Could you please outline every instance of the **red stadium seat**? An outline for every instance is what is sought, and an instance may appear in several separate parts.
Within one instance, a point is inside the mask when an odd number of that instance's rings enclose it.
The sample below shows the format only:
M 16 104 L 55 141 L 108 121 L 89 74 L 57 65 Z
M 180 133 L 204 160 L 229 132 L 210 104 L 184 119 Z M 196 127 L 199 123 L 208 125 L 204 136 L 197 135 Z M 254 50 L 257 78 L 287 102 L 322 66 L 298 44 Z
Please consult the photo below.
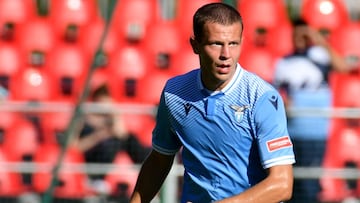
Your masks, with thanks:
M 148 28 L 148 31 L 144 39 L 144 48 L 149 54 L 150 62 L 149 60 L 150 65 L 154 70 L 159 69 L 168 69 L 173 59 L 180 50 L 180 47 L 182 43 L 181 39 L 180 30 L 174 22 L 175 21 L 156 21 L 152 26 Z
M 239 62 L 242 66 L 245 69 L 256 74 L 265 80 L 269 82 L 272 82 L 274 74 L 274 70 L 276 59 L 276 57 L 270 50 L 263 47 L 247 47 L 246 51 L 242 53 L 240 57 Z
M 80 35 L 79 40 L 79 44 L 87 54 L 92 58 L 99 47 L 101 38 L 103 34 L 105 27 L 105 21 L 102 19 L 98 19 L 96 20 L 95 20 L 91 23 L 83 27 L 83 31 Z M 112 54 L 122 45 L 120 40 L 116 32 L 113 27 L 109 27 L 108 31 L 103 44 L 101 48 L 102 50 L 105 54 L 107 56 Z
M 89 86 L 90 91 L 88 92 L 93 92 L 93 90 L 94 90 L 101 86 L 101 85 L 108 84 L 108 74 L 105 66 L 100 68 L 96 69 L 93 73 L 90 79 L 90 83 Z
M 293 50 L 293 41 L 292 36 L 293 32 L 292 25 L 289 23 L 282 23 L 274 29 L 269 30 L 265 46 L 269 48 L 274 54 L 280 57 L 286 56 L 286 55 L 290 54 Z M 246 41 L 246 40 L 247 39 L 243 40 Z
M 15 198 L 26 192 L 26 189 L 23 184 L 21 174 L 11 171 L 11 169 L 10 168 L 6 166 L 2 166 L 0 172 L 0 197 Z M 0 163 L 5 164 L 10 162 L 10 159 L 8 158 L 8 154 L 4 152 L 4 151 L 0 146 Z
M 260 46 L 265 46 L 272 41 L 278 41 L 278 36 L 277 32 L 281 33 L 282 30 L 278 31 L 277 29 L 280 27 L 289 26 L 289 16 L 288 16 L 285 3 L 281 0 L 259 0 L 255 1 L 239 1 L 237 7 L 241 14 L 243 18 L 245 43 L 249 43 L 253 45 Z M 273 32 L 272 36 L 269 35 Z M 277 38 L 271 38 L 275 36 Z
M 75 148 L 69 147 L 65 153 L 61 168 L 58 174 L 58 178 L 59 182 L 56 186 L 54 192 L 54 197 L 64 199 L 76 199 L 78 200 L 86 198 L 90 194 L 89 189 L 86 184 L 87 178 L 86 173 L 82 171 L 72 170 L 71 169 L 72 164 L 81 164 L 85 163 L 84 161 L 83 154 Z M 57 145 L 46 144 L 46 145 L 41 146 L 34 156 L 34 163 L 38 164 L 38 169 L 33 175 L 33 187 L 35 192 L 42 194 L 47 190 L 50 185 L 52 177 L 51 173 L 53 168 L 59 157 L 60 152 L 61 148 Z
M 2 132 L 1 134 L 2 134 L 1 140 L 3 140 L 3 134 L 6 129 L 10 127 L 17 118 L 19 115 L 17 113 L 9 111 L 1 111 L 0 110 L 2 119 L 0 119 L 0 128 Z
M 53 31 L 53 27 L 47 18 L 42 18 L 38 17 L 38 18 L 26 22 L 20 25 L 18 31 L 15 36 L 16 38 L 17 46 L 24 52 L 24 56 L 28 63 L 34 66 L 43 66 L 46 61 L 46 54 L 54 47 L 55 43 L 55 39 Z
M 1 0 L 0 3 L 0 23 L 8 22 L 21 23 L 28 20 L 30 18 L 36 14 L 36 5 L 34 1 L 32 0 Z
M 138 95 L 139 102 L 143 102 L 143 103 L 155 105 L 159 104 L 161 93 L 164 87 L 166 82 L 172 75 L 166 72 L 156 71 L 158 72 L 154 71 L 148 76 L 143 78 L 139 81 L 138 90 Z
M 343 25 L 349 22 L 350 17 L 348 12 L 344 1 L 340 0 L 304 0 L 300 8 L 300 14 L 303 19 L 308 22 L 309 25 L 320 30 L 323 30 L 327 32 L 331 32 L 337 29 L 342 29 Z
M 40 135 L 34 124 L 25 118 L 18 116 L 4 132 L 3 144 L 3 148 L 8 154 L 10 159 L 16 161 L 26 161 L 31 160 L 31 158 L 34 154 L 38 147 L 40 143 L 39 144 Z
M 126 45 L 127 46 L 120 47 L 111 57 L 109 63 L 109 74 L 121 78 L 132 78 L 137 79 L 141 78 L 145 75 L 148 64 L 147 61 L 147 56 L 145 51 L 139 47 L 138 46 Z
M 100 13 L 98 8 L 97 1 L 91 0 L 52 0 L 50 5 L 50 9 L 49 16 L 54 25 L 56 32 L 61 39 L 76 41 L 78 38 L 78 34 L 81 32 L 78 30 L 83 28 L 81 27 L 91 23 L 98 18 L 100 18 Z
M 5 89 L 9 89 L 10 84 L 15 76 L 19 72 L 22 67 L 22 62 L 23 58 L 18 48 L 12 43 L 8 43 L 0 42 L 0 86 L 4 87 Z
M 21 66 L 22 57 L 19 49 L 12 43 L 1 43 L 0 41 L 0 74 L 3 75 L 13 75 L 17 73 L 20 70 Z
M 179 28 L 180 31 L 181 29 L 182 38 L 187 44 L 189 40 L 189 39 L 192 35 L 192 19 L 194 14 L 197 9 L 204 5 L 208 3 L 217 2 L 221 2 L 221 0 L 183 0 L 179 1 L 176 1 L 175 18 L 176 23 Z
M 31 19 L 36 15 L 35 2 L 31 0 L 1 0 L 0 3 L 0 40 L 13 40 L 14 38 L 14 33 L 17 32 L 17 26 L 22 23 Z
M 196 69 L 200 67 L 199 59 L 198 55 L 194 53 L 190 45 L 186 43 L 186 45 L 180 48 L 173 58 L 170 69 L 171 74 L 174 75 L 183 74 L 189 71 Z
M 45 136 L 44 144 L 45 143 L 59 144 L 61 143 L 65 140 L 65 136 L 64 135 L 72 118 L 73 114 L 73 112 L 68 109 L 68 111 L 64 109 L 64 111 L 43 113 L 41 119 L 41 123 L 43 132 Z
M 133 101 L 136 97 L 138 86 L 138 81 L 145 76 L 148 66 L 148 60 L 146 52 L 138 46 L 132 45 L 126 45 L 117 50 L 109 59 L 109 65 L 107 70 L 108 76 L 108 80 L 111 93 L 116 101 Z
M 45 72 L 36 68 L 29 67 L 18 74 L 14 79 L 14 85 L 10 85 L 10 99 L 20 101 L 35 101 L 39 102 L 44 101 L 49 101 L 54 99 L 54 87 L 52 83 L 51 77 Z
M 142 114 L 122 114 L 122 116 L 124 123 L 125 127 L 129 132 L 134 134 L 143 145 L 148 146 L 150 147 L 152 143 L 152 131 L 155 126 L 155 120 L 153 116 L 152 115 Z
M 155 20 L 159 19 L 161 14 L 160 11 L 160 6 L 159 1 L 155 0 L 120 0 L 117 4 L 113 14 L 111 25 L 118 33 L 121 39 L 128 41 L 141 41 L 147 32 L 148 26 L 152 24 Z
M 359 126 L 355 127 L 352 127 L 345 123 L 344 124 L 345 120 L 338 119 L 334 119 L 331 130 L 324 159 L 323 168 L 326 169 L 341 169 L 346 168 L 348 164 L 356 166 L 356 164 L 359 169 L 360 163 L 360 154 L 356 153 L 360 144 L 360 130 Z M 349 197 L 360 196 L 360 182 L 358 179 L 355 188 L 349 187 L 349 183 L 345 179 L 339 178 L 335 178 L 327 175 L 327 173 L 323 173 L 325 174 L 320 178 L 321 191 L 319 195 L 321 202 L 341 202 L 345 199 Z
M 338 29 L 333 32 L 329 39 L 330 44 L 334 47 L 335 51 L 336 50 L 343 56 L 347 59 L 350 65 L 354 67 L 354 69 L 359 69 L 360 67 L 360 37 L 359 39 L 360 33 L 360 23 L 358 22 L 353 22 L 341 26 L 341 29 Z
M 90 61 L 86 60 L 86 56 L 80 47 L 72 44 L 62 43 L 57 45 L 55 49 L 50 52 L 48 56 L 48 65 L 45 70 L 52 75 L 51 76 L 54 81 L 54 83 L 58 97 L 57 99 L 68 99 L 75 102 L 78 98 L 82 90 L 83 85 L 87 71 L 90 65 Z
M 121 167 L 119 168 L 114 168 L 114 170 L 109 171 L 105 177 L 105 181 L 109 184 L 110 188 L 111 195 L 114 196 L 131 196 L 132 191 L 134 190 L 138 174 L 138 172 L 134 167 L 133 169 L 133 164 L 134 164 L 131 159 L 127 154 L 123 152 L 119 152 L 116 156 L 113 162 L 113 163 L 117 167 Z
M 288 17 L 285 3 L 281 0 L 264 0 L 250 1 L 244 0 L 246 1 L 239 1 L 238 5 L 238 9 L 240 12 L 244 20 L 244 25 L 246 29 L 262 28 L 267 29 L 272 29 L 281 24 L 288 21 L 289 17 Z
M 360 107 L 360 100 L 354 95 L 358 95 L 360 92 L 360 79 L 358 75 L 348 74 L 343 74 L 339 73 L 337 74 L 333 74 L 331 78 L 331 84 L 333 92 L 333 106 L 340 107 Z

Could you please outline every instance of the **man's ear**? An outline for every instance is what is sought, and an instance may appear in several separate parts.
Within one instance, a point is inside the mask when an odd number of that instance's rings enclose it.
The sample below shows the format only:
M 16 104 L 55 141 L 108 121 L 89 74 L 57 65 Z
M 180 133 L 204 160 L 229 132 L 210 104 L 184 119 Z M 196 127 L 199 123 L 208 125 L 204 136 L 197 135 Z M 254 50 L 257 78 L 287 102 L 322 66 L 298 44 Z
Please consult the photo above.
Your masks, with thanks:
M 198 41 L 193 38 L 195 37 L 190 37 L 190 39 L 189 39 L 192 49 L 195 54 L 199 54 L 199 49 L 198 46 L 199 48 L 199 43 L 197 42 Z

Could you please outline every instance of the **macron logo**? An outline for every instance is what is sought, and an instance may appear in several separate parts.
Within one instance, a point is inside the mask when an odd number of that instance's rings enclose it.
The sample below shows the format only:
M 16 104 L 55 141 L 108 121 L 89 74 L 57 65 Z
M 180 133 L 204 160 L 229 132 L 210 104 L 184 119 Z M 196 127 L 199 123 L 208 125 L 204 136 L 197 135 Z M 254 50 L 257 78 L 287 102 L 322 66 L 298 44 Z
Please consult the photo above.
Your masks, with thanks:
M 277 111 L 278 107 L 278 98 L 276 96 L 272 96 L 269 100 L 275 108 Z
M 184 106 L 186 115 L 188 115 L 189 111 L 190 111 L 191 105 L 190 103 L 188 103 L 184 104 Z
M 278 138 L 267 141 L 267 147 L 269 152 L 272 152 L 281 149 L 285 148 L 290 147 L 292 146 L 292 142 L 291 142 L 289 137 L 288 136 L 285 136 Z

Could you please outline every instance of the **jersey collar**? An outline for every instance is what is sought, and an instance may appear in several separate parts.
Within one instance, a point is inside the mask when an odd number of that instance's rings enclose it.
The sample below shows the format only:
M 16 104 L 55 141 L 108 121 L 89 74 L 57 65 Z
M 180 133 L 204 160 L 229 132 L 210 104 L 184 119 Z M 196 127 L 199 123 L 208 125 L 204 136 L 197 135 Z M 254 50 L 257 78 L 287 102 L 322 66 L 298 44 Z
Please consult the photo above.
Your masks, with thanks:
M 234 88 L 240 79 L 242 75 L 244 70 L 243 69 L 238 63 L 236 66 L 236 69 L 234 75 L 231 80 L 222 90 L 218 91 L 213 91 L 206 89 L 202 82 L 201 77 L 201 68 L 198 72 L 197 81 L 200 91 L 206 92 L 210 95 L 215 95 L 220 93 L 227 94 Z

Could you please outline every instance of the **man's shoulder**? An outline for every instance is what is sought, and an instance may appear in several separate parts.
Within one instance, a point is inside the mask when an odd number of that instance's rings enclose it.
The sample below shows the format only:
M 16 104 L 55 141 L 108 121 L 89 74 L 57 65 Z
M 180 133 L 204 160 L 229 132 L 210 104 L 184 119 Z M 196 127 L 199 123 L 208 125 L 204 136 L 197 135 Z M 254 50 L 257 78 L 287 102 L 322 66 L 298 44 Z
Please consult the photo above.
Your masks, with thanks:
M 242 78 L 242 82 L 246 84 L 250 90 L 254 90 L 258 88 L 265 89 L 271 89 L 272 87 L 272 85 L 268 82 L 262 78 L 258 75 L 248 71 L 244 70 L 244 73 Z
M 238 86 L 238 87 L 237 91 L 240 92 L 239 95 L 242 95 L 248 98 L 256 100 L 260 97 L 268 92 L 271 92 L 276 91 L 272 84 L 271 84 L 263 79 L 259 76 L 251 72 L 244 70 L 244 71 L 243 75 L 241 79 L 241 83 Z
M 178 89 L 178 88 L 191 85 L 196 83 L 198 75 L 199 69 L 194 69 L 196 70 L 193 70 L 183 74 L 175 76 L 171 78 L 167 81 L 166 88 L 174 88 Z

